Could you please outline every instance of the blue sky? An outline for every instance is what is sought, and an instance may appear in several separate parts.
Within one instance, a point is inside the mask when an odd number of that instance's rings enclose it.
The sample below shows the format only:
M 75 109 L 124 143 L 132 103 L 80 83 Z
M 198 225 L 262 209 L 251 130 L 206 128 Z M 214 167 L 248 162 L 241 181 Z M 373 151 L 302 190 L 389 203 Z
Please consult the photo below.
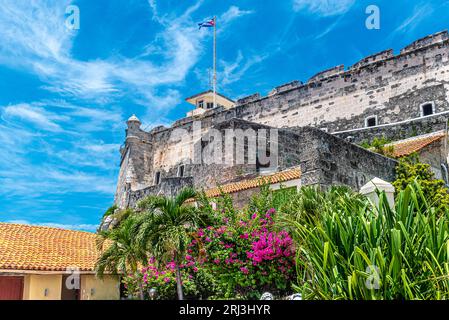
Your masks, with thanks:
M 120 158 L 118 149 L 124 140 L 125 121 L 133 112 L 142 120 L 144 128 L 170 124 L 191 109 L 183 98 L 208 89 L 208 70 L 212 63 L 212 31 L 207 29 L 198 30 L 197 23 L 216 15 L 218 28 L 218 73 L 219 91 L 234 99 L 257 92 L 264 95 L 275 86 L 294 80 L 305 81 L 319 71 L 341 64 L 349 66 L 367 55 L 390 48 L 397 51 L 417 38 L 448 28 L 449 1 L 278 0 L 200 1 L 158 0 L 128 0 L 32 1 L 0 0 L 0 193 L 0 221 L 51 225 L 93 231 L 104 211 L 112 204 Z M 369 30 L 365 28 L 366 7 L 373 4 L 380 8 L 381 30 Z M 66 8 L 70 3 L 80 8 L 80 30 L 70 30 L 65 26 Z

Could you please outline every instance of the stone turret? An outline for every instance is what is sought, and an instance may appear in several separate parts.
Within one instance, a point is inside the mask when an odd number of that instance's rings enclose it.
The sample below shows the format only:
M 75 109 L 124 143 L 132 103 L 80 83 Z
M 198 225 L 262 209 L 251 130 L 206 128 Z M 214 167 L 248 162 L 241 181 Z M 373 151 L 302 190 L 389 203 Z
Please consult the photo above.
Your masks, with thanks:
M 128 125 L 127 132 L 127 138 L 131 136 L 138 136 L 137 132 L 138 133 L 140 131 L 141 121 L 133 114 L 127 121 L 127 127 Z

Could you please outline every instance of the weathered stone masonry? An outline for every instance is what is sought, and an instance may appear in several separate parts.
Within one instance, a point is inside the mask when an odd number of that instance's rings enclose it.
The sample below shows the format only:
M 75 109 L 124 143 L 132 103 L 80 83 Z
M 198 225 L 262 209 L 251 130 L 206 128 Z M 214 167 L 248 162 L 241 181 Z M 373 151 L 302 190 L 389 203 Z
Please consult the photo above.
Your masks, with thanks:
M 122 159 L 116 194 L 116 203 L 123 207 L 136 202 L 141 195 L 157 193 L 172 193 L 185 185 L 205 188 L 259 174 L 255 165 L 214 165 L 194 164 L 192 160 L 199 144 L 204 148 L 206 144 L 200 140 L 212 128 L 224 130 L 226 126 L 244 128 L 284 128 L 279 133 L 279 160 L 276 169 L 281 170 L 290 166 L 300 165 L 303 170 L 303 180 L 308 184 L 345 184 L 357 188 L 370 177 L 376 176 L 392 180 L 394 173 L 394 161 L 374 154 L 343 141 L 335 136 L 359 142 L 375 135 L 386 135 L 394 139 L 401 139 L 417 134 L 439 130 L 445 127 L 446 121 L 445 112 L 449 112 L 449 37 L 447 32 L 441 32 L 418 40 L 403 49 L 396 56 L 391 49 L 366 57 L 347 69 L 343 66 L 338 66 L 319 73 L 304 83 L 295 81 L 276 87 L 265 98 L 257 93 L 237 101 L 237 106 L 229 109 L 219 108 L 208 110 L 198 117 L 188 117 L 178 120 L 169 128 L 159 126 L 148 132 L 143 131 L 137 118 L 129 118 L 125 145 L 121 150 Z M 201 135 L 189 141 L 182 138 L 184 134 L 192 134 L 195 121 L 201 121 Z M 434 115 L 422 118 L 422 105 L 431 103 Z M 376 126 L 365 130 L 366 120 L 370 117 L 376 117 Z M 176 177 L 180 165 L 184 166 L 184 177 Z M 416 119 L 410 123 L 388 126 L 383 125 L 406 121 Z M 305 126 L 314 127 L 337 135 L 331 135 Z M 154 182 L 156 174 L 160 175 L 160 186 Z

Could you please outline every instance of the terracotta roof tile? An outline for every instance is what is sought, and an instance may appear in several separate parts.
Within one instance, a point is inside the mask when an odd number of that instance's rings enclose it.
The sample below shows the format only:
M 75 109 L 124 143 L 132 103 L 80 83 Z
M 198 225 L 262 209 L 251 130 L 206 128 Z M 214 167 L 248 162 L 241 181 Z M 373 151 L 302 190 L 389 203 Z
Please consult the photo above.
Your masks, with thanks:
M 97 234 L 86 232 L 67 230 L 56 228 L 15 224 L 0 223 L 0 269 L 17 270 L 63 271 L 70 267 L 77 267 L 81 271 L 93 271 L 97 259 L 99 255 L 96 245 Z
M 206 197 L 212 198 L 220 196 L 222 190 L 225 194 L 229 194 L 258 187 L 265 183 L 272 184 L 284 182 L 301 178 L 301 171 L 299 168 L 295 168 L 275 173 L 271 175 L 265 176 L 260 176 L 256 178 L 244 180 L 232 183 L 226 184 L 220 187 L 216 187 L 205 191 Z
M 393 156 L 397 158 L 407 156 L 411 154 L 420 150 L 436 141 L 440 140 L 441 138 L 445 137 L 445 132 L 439 132 L 432 134 L 419 136 L 412 138 L 404 140 L 398 141 L 388 145 L 389 146 L 393 146 Z

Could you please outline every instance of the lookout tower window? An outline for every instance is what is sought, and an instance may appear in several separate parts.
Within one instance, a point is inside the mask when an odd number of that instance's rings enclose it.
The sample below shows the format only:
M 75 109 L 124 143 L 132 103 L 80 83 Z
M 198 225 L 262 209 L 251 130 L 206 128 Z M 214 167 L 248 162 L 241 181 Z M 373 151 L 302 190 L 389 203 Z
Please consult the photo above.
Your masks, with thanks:
M 184 165 L 180 165 L 178 168 L 177 175 L 179 177 L 184 177 Z
M 161 176 L 160 172 L 156 172 L 155 175 L 154 180 L 154 184 L 157 185 L 160 183 L 160 178 Z
M 207 104 L 207 109 L 213 109 L 213 103 L 209 102 Z
M 372 117 L 367 117 L 365 120 L 365 127 L 372 127 L 377 126 L 377 116 L 370 116 Z
M 204 106 L 204 102 L 205 101 L 202 100 L 198 101 L 197 106 L 199 108 L 203 108 Z
M 428 116 L 434 114 L 434 104 L 433 102 L 421 104 L 421 111 L 420 109 L 421 117 L 423 117 Z

